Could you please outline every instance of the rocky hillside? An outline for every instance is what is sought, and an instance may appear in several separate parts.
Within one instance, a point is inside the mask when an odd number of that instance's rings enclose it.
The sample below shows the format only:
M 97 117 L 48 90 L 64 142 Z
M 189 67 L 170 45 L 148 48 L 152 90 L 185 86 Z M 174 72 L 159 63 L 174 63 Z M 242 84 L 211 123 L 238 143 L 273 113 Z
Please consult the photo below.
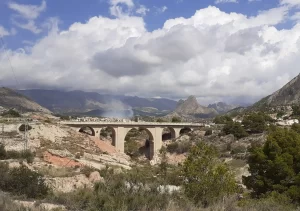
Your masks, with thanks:
M 171 113 L 166 116 L 173 116 L 192 117 L 197 117 L 202 118 L 211 117 L 217 115 L 218 113 L 215 109 L 206 107 L 199 104 L 195 96 L 191 96 L 186 100 L 180 100 L 178 101 L 176 109 Z
M 263 108 L 267 106 L 285 106 L 289 105 L 298 104 L 300 103 L 300 75 L 298 75 L 289 82 L 279 90 L 255 103 L 252 108 Z
M 223 102 L 217 102 L 219 103 L 210 104 L 209 103 L 208 108 L 212 108 L 216 110 L 219 114 L 222 114 L 227 112 L 231 110 L 236 108 L 238 106 L 232 105 L 230 105 Z
M 7 109 L 14 108 L 20 111 L 26 112 L 31 111 L 37 112 L 52 113 L 47 109 L 45 108 L 28 98 L 23 95 L 16 92 L 15 91 L 8 88 L 0 88 L 0 111 L 2 107 Z

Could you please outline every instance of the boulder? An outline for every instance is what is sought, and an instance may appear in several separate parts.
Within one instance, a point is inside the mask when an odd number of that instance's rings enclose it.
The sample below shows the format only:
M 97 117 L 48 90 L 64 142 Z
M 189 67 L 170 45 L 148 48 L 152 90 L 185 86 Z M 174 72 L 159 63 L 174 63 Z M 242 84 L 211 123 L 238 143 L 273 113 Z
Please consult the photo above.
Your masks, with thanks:
M 105 180 L 101 177 L 99 172 L 97 171 L 92 172 L 89 176 L 89 181 L 93 183 L 104 181 Z

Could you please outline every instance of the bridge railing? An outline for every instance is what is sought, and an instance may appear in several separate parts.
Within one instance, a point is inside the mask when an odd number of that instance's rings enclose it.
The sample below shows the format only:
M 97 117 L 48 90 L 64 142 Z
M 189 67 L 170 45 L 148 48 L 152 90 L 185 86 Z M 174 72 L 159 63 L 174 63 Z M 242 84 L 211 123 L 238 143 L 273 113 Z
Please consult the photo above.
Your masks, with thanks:
M 92 125 L 99 124 L 103 125 L 108 124 L 125 125 L 168 125 L 173 126 L 171 125 L 193 126 L 203 126 L 206 124 L 202 123 L 177 123 L 171 122 L 173 123 L 165 122 L 161 122 L 163 123 L 157 122 L 115 122 L 97 121 L 62 121 L 59 123 L 63 124 L 67 124 L 66 125 L 70 124 L 74 125 L 87 124 Z

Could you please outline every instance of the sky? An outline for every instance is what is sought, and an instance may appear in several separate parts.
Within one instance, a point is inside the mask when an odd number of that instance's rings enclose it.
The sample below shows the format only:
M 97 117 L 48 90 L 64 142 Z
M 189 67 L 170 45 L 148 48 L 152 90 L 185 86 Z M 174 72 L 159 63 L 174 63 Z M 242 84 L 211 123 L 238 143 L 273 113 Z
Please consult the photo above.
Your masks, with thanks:
M 59 0 L 0 0 L 0 85 L 17 89 L 49 89 L 95 91 L 100 93 L 146 97 L 163 97 L 173 99 L 186 98 L 190 95 L 195 95 L 201 104 L 206 104 L 221 101 L 229 103 L 252 103 L 280 88 L 300 72 L 300 0 L 90 0 L 86 1 L 82 0 L 63 1 Z

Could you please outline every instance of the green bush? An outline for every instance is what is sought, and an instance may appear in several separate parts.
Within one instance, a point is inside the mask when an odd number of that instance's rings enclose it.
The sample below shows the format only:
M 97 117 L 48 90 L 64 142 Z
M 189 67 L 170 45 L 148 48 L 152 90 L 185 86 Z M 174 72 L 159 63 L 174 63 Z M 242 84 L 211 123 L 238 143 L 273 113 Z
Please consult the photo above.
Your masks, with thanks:
M 291 127 L 291 129 L 300 134 L 300 124 L 294 123 Z
M 25 166 L 23 165 L 17 168 L 9 169 L 8 164 L 6 163 L 0 163 L 0 178 L 1 176 L 0 184 L 0 188 L 4 191 L 10 192 L 17 195 L 24 195 L 28 198 L 43 198 L 48 194 L 49 190 L 47 186 L 45 185 L 43 177 L 39 174 L 33 171 L 32 171 Z
M 11 159 L 24 159 L 28 162 L 26 163 L 32 163 L 34 159 L 35 156 L 36 155 L 29 150 L 21 151 L 22 152 L 14 151 L 6 151 L 3 144 L 0 144 L 0 159 L 4 160 Z
M 167 146 L 166 150 L 168 151 L 166 152 L 173 153 L 182 154 L 188 152 L 190 149 L 192 145 L 192 143 L 188 141 L 185 141 L 181 142 L 173 142 L 168 145 Z
M 264 132 L 267 128 L 267 122 L 271 122 L 272 120 L 268 115 L 261 113 L 252 113 L 246 116 L 245 116 L 242 123 L 245 129 L 251 133 L 260 133 Z
M 231 117 L 227 115 L 222 115 L 224 116 L 218 116 L 214 118 L 213 122 L 216 124 L 226 124 L 228 122 L 233 122 L 232 118 Z
M 139 156 L 140 156 L 139 150 L 140 146 L 137 142 L 136 140 L 129 139 L 127 140 L 126 140 L 125 144 L 124 148 L 125 146 L 125 153 L 130 156 L 130 157 L 135 158 Z
M 6 159 L 7 156 L 5 148 L 3 144 L 0 144 L 0 158 L 1 160 Z
M 224 132 L 222 133 L 226 135 L 231 134 L 233 134 L 236 138 L 241 139 L 239 138 L 247 137 L 248 135 L 248 134 L 239 122 L 227 122 L 223 128 L 222 132 Z
M 182 121 L 180 117 L 173 117 L 172 120 L 172 122 L 181 122 Z
M 108 173 L 110 174 L 105 177 L 105 183 L 97 183 L 92 191 L 86 189 L 78 190 L 74 192 L 55 196 L 51 201 L 65 205 L 70 210 L 101 210 L 105 211 L 120 210 L 130 210 L 134 211 L 143 210 L 166 210 L 172 199 L 175 198 L 174 194 L 162 193 L 159 189 L 162 177 L 156 175 L 157 169 L 150 166 L 146 166 L 132 169 L 123 173 L 115 174 Z M 181 210 L 183 209 L 179 208 L 177 209 Z
M 199 204 L 205 206 L 213 203 L 223 198 L 224 197 L 234 193 L 237 191 L 237 185 L 233 174 L 226 165 L 219 160 L 217 150 L 212 146 L 207 145 L 201 142 L 199 142 L 196 146 L 192 147 L 187 158 L 184 163 L 183 166 L 184 190 L 187 197 L 191 199 L 195 204 Z
M 211 129 L 208 129 L 207 131 L 206 129 L 205 136 L 213 135 L 211 134 L 213 133 Z
M 14 118 L 21 117 L 20 113 L 14 110 L 15 109 L 11 109 L 8 111 L 3 113 L 2 116 L 7 117 L 13 117 Z
M 300 135 L 294 131 L 277 127 L 271 130 L 264 145 L 260 147 L 251 148 L 248 160 L 250 176 L 246 177 L 243 177 L 243 182 L 253 193 L 256 198 L 271 192 L 278 192 L 279 194 L 283 194 L 291 198 L 295 202 L 300 203 L 300 162 Z

